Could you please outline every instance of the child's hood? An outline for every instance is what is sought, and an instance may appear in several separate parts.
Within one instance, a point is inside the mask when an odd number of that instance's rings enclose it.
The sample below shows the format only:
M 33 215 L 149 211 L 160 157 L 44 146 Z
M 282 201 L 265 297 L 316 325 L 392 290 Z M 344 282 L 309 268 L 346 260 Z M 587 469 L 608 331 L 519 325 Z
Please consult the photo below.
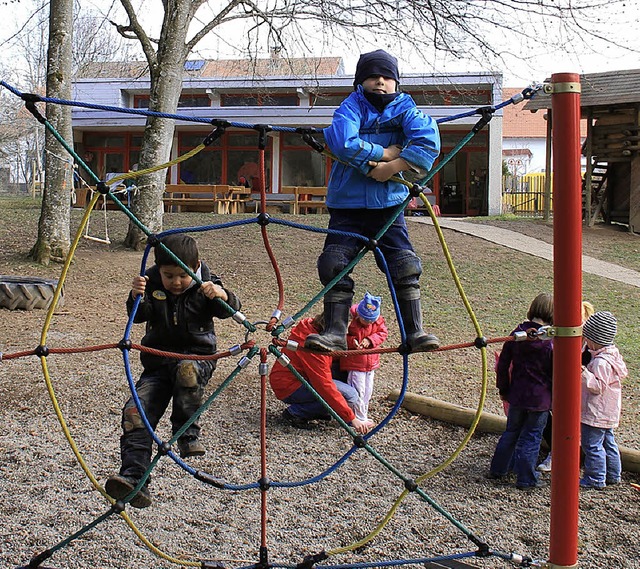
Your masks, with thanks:
M 593 362 L 597 358 L 604 359 L 612 368 L 619 378 L 621 380 L 628 376 L 628 369 L 618 349 L 615 345 L 610 345 L 594 351 L 591 351 L 593 358 L 594 356 Z

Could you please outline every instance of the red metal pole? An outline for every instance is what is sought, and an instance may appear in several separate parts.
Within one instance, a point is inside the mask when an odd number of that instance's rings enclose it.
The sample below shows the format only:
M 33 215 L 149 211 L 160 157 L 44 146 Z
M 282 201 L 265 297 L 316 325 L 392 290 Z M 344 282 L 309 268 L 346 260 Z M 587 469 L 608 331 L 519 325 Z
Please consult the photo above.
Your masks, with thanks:
M 580 78 L 578 74 L 558 73 L 551 78 L 553 131 L 554 247 L 554 325 L 557 333 L 554 340 L 552 453 L 553 459 L 551 494 L 550 555 L 549 560 L 554 568 L 573 567 L 577 566 L 578 524 L 581 364 L 582 238 L 581 160 L 580 127 Z

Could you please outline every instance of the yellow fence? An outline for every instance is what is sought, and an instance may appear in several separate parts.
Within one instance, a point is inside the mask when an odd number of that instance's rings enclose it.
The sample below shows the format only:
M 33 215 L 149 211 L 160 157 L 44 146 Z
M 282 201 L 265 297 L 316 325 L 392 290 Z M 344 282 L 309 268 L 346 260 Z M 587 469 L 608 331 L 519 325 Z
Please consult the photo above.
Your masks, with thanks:
M 519 216 L 528 217 L 542 217 L 545 209 L 545 173 L 533 173 L 522 176 L 503 176 L 502 213 L 512 213 Z M 550 213 L 553 211 L 553 191 L 551 191 Z

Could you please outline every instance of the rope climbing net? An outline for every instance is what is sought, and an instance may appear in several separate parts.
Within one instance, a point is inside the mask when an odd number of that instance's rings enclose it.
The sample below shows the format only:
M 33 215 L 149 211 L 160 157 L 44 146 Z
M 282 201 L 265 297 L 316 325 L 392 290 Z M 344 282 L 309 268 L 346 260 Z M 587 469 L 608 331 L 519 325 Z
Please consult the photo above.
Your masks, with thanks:
M 97 188 L 87 205 L 64 266 L 41 333 L 40 344 L 34 349 L 0 356 L 4 361 L 34 355 L 39 357 L 50 399 L 63 432 L 80 466 L 93 486 L 108 504 L 104 512 L 64 539 L 34 556 L 25 567 L 33 569 L 41 566 L 56 553 L 113 517 L 120 516 L 144 545 L 161 560 L 186 567 L 220 567 L 220 562 L 166 553 L 140 531 L 129 514 L 129 503 L 148 481 L 151 474 L 161 461 L 169 460 L 202 483 L 220 491 L 257 492 L 260 496 L 260 533 L 258 558 L 248 568 L 281 567 L 332 569 L 416 565 L 475 557 L 494 557 L 526 567 L 538 564 L 529 557 L 493 548 L 428 494 L 422 484 L 452 463 L 469 441 L 480 419 L 487 391 L 487 344 L 527 338 L 517 337 L 485 338 L 459 278 L 432 206 L 426 196 L 426 184 L 466 144 L 486 126 L 499 108 L 533 97 L 540 86 L 531 87 L 496 106 L 484 107 L 439 120 L 443 122 L 478 115 L 478 121 L 451 151 L 439 161 L 426 178 L 419 183 L 410 183 L 400 178 L 394 178 L 408 187 L 409 195 L 373 240 L 353 232 L 343 234 L 361 242 L 361 248 L 355 259 L 295 313 L 283 318 L 285 287 L 269 238 L 269 226 L 278 226 L 323 234 L 341 233 L 266 214 L 265 155 L 267 131 L 295 132 L 316 151 L 335 159 L 327 149 L 315 139 L 316 129 L 257 125 L 154 112 L 142 109 L 129 109 L 49 98 L 20 92 L 1 80 L 1 85 L 23 100 L 28 110 L 60 143 L 77 164 L 89 172 Z M 148 237 L 141 264 L 141 275 L 145 273 L 149 255 L 154 247 L 161 247 L 200 285 L 201 279 L 160 241 L 165 235 L 182 232 L 206 232 L 242 226 L 256 226 L 260 232 L 278 285 L 278 302 L 270 317 L 254 322 L 221 300 L 216 299 L 244 332 L 244 342 L 210 356 L 180 354 L 160 351 L 132 342 L 131 333 L 141 297 L 136 298 L 121 340 L 110 344 L 72 348 L 48 348 L 47 339 L 56 306 L 80 241 L 87 229 L 91 213 L 99 198 L 109 200 Z M 420 199 L 430 216 L 456 288 L 477 335 L 472 341 L 438 348 L 437 352 L 475 347 L 481 353 L 482 385 L 474 419 L 462 440 L 448 457 L 430 471 L 415 477 L 403 472 L 374 445 L 375 438 L 393 419 L 402 404 L 408 385 L 410 353 L 396 293 L 385 257 L 377 242 L 405 209 L 412 197 Z M 291 363 L 287 352 L 305 349 L 285 339 L 287 331 L 310 311 L 339 280 L 350 272 L 367 254 L 373 254 L 386 279 L 399 326 L 401 346 L 393 348 L 377 348 L 366 353 L 396 354 L 401 358 L 403 371 L 400 393 L 391 409 L 375 428 L 365 435 L 359 434 L 340 417 Z M 71 433 L 56 394 L 49 370 L 48 357 L 53 354 L 89 353 L 103 350 L 121 350 L 129 388 L 139 413 L 154 442 L 155 453 L 149 467 L 129 496 L 117 501 L 108 495 L 83 456 Z M 218 139 L 230 127 L 257 130 L 261 172 L 260 211 L 256 216 L 218 224 L 176 229 L 154 235 L 112 189 L 123 179 L 165 169 L 195 155 Z M 337 470 L 357 452 L 366 453 L 400 483 L 402 490 L 390 509 L 366 536 L 351 544 L 300 556 L 298 564 L 275 563 L 269 558 L 268 499 L 272 490 L 298 488 L 319 482 Z M 213 129 L 198 147 L 170 162 L 114 177 L 107 182 L 99 179 L 75 152 L 73 148 L 39 112 L 37 103 L 66 105 L 213 124 Z M 298 480 L 271 480 L 267 467 L 267 378 L 270 360 L 282 363 L 315 396 L 350 439 L 350 448 L 335 463 L 316 475 Z M 241 484 L 230 482 L 215 473 L 197 469 L 182 459 L 174 449 L 175 443 L 198 418 L 220 400 L 220 395 L 253 363 L 257 363 L 260 386 L 260 471 L 257 481 Z M 169 358 L 200 360 L 240 357 L 232 372 L 218 384 L 201 406 L 171 438 L 165 440 L 152 428 L 137 394 L 130 359 L 133 350 Z M 380 534 L 409 494 L 425 503 L 463 534 L 475 547 L 467 552 L 429 557 L 334 564 L 322 563 L 334 556 L 359 550 Z M 272 338 L 266 346 L 259 346 L 252 336 L 264 327 Z M 364 351 L 335 352 L 338 357 L 351 357 Z

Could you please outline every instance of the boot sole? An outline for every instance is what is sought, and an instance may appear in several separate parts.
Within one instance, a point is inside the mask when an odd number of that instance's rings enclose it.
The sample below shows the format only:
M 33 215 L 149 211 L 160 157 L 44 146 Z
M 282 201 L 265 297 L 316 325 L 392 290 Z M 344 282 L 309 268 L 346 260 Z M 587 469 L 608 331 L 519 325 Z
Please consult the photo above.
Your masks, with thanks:
M 116 500 L 122 501 L 133 491 L 135 487 L 125 480 L 117 478 L 109 478 L 105 485 L 105 490 L 110 496 Z M 142 490 L 140 490 L 131 500 L 129 503 L 134 508 L 142 509 L 150 506 L 152 502 L 151 497 Z
M 347 351 L 346 343 L 344 346 L 340 346 L 333 344 L 325 344 L 320 341 L 314 339 L 305 341 L 304 347 L 309 350 L 319 352 L 330 353 L 338 351 Z

